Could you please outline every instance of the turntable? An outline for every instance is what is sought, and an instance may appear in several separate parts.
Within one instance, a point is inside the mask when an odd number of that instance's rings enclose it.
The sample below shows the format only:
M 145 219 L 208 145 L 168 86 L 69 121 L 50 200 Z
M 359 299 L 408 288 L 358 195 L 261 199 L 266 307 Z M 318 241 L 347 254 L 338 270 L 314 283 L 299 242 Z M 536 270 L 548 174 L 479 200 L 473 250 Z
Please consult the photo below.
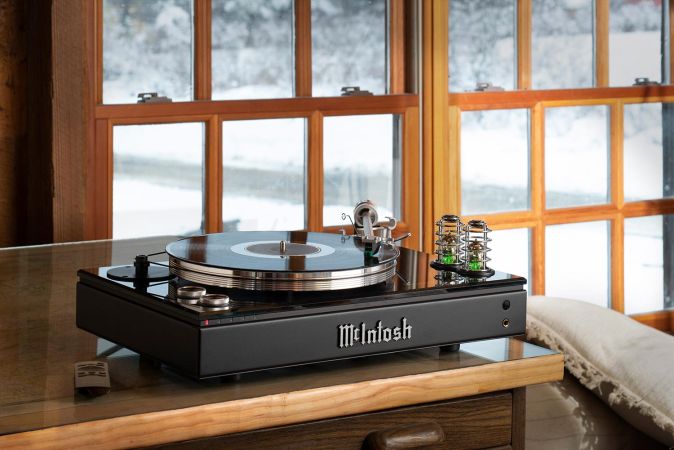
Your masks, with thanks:
M 376 211 L 370 202 L 360 202 L 354 211 L 354 233 L 331 234 L 299 231 L 283 232 L 232 232 L 191 237 L 171 243 L 164 249 L 169 261 L 150 262 L 148 256 L 138 255 L 133 265 L 79 270 L 77 292 L 76 326 L 166 364 L 187 375 L 200 379 L 252 371 L 429 347 L 456 349 L 461 342 L 523 334 L 525 330 L 526 296 L 523 277 L 493 271 L 473 277 L 453 271 L 432 269 L 433 256 L 398 246 L 392 232 L 397 222 L 393 218 L 379 223 Z

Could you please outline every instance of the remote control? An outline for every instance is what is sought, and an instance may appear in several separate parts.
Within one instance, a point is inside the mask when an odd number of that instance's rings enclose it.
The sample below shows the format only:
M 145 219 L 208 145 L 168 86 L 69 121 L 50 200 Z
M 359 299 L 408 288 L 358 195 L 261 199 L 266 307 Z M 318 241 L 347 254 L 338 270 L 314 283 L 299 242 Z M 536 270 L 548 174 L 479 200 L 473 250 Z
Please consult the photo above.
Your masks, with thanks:
M 89 397 L 94 397 L 106 394 L 110 391 L 110 381 L 107 363 L 100 361 L 83 361 L 75 363 L 75 389 L 80 393 Z

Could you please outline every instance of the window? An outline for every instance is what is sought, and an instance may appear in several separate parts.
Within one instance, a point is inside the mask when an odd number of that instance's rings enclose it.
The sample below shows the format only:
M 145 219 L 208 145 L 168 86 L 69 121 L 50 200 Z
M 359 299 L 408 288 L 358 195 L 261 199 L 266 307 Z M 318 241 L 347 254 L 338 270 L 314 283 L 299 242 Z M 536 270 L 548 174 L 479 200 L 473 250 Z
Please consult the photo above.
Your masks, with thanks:
M 90 157 L 96 167 L 90 204 L 107 204 L 106 224 L 94 217 L 91 238 L 117 235 L 114 185 L 124 180 L 122 131 L 130 128 L 184 124 L 201 130 L 181 152 L 202 157 L 199 184 L 192 184 L 192 222 L 173 233 L 268 227 L 304 227 L 313 231 L 341 223 L 341 212 L 365 196 L 401 217 L 415 237 L 405 245 L 420 245 L 419 231 L 432 229 L 432 221 L 447 213 L 463 214 L 464 220 L 482 217 L 495 229 L 492 256 L 495 269 L 529 273 L 529 290 L 534 294 L 579 295 L 567 290 L 568 281 L 580 277 L 569 253 L 569 242 L 588 246 L 584 255 L 597 271 L 597 288 L 585 299 L 633 314 L 660 305 L 671 308 L 667 232 L 670 216 L 674 211 L 671 146 L 673 86 L 632 86 L 631 78 L 645 77 L 668 84 L 671 60 L 668 42 L 671 9 L 666 2 L 642 0 L 629 1 L 551 0 L 472 2 L 461 0 L 431 3 L 415 18 L 415 2 L 382 1 L 277 0 L 273 2 L 153 0 L 144 2 L 99 0 L 97 9 L 98 67 L 94 143 Z M 237 201 L 278 202 L 276 187 L 260 177 L 241 186 L 234 171 L 269 170 L 264 151 L 282 159 L 274 179 L 294 194 L 286 198 L 287 221 L 268 221 L 263 211 L 256 215 L 238 210 Z M 633 273 L 662 280 L 662 291 L 647 301 L 633 298 Z M 173 99 L 171 104 L 135 104 L 137 92 L 156 91 Z M 355 84 L 375 95 L 339 97 L 341 87 Z M 136 41 L 136 37 L 165 32 L 168 26 L 181 30 L 160 41 Z M 503 86 L 505 92 L 473 92 L 478 80 Z M 142 53 L 153 44 L 163 59 L 142 58 Z M 419 81 L 413 68 L 419 59 L 427 70 Z M 424 89 L 424 103 L 413 93 L 415 81 Z M 423 235 L 423 250 L 432 250 L 432 235 Z M 622 54 L 641 62 L 625 69 Z M 133 157 L 152 150 L 135 145 Z M 196 165 L 191 166 L 189 179 L 198 180 Z M 646 38 L 643 53 L 632 49 Z M 423 162 L 419 159 L 420 141 L 425 143 Z M 364 165 L 364 152 L 377 156 Z M 353 138 L 362 132 L 369 146 Z M 638 245 L 645 252 L 627 257 Z M 662 276 L 658 257 L 662 245 Z M 638 17 L 631 5 L 640 5 Z
M 199 234 L 203 229 L 203 207 L 204 125 L 200 123 L 178 123 L 172 124 L 115 126 L 113 132 L 113 238 L 131 238 L 158 235 L 180 235 Z
M 146 236 L 162 234 L 188 234 L 235 230 L 296 229 L 323 230 L 324 226 L 341 225 L 341 212 L 351 212 L 356 202 L 369 197 L 379 205 L 382 215 L 397 215 L 403 230 L 418 234 L 419 160 L 418 95 L 405 93 L 405 79 L 416 59 L 406 55 L 406 8 L 404 2 L 305 0 L 98 0 L 96 12 L 100 54 L 95 119 L 95 146 L 91 153 L 97 172 L 91 211 L 108 205 L 105 217 L 91 215 L 91 238 Z M 359 86 L 374 96 L 341 96 L 343 86 Z M 138 104 L 138 93 L 155 91 L 161 99 Z M 416 203 L 407 207 L 402 195 Z
M 664 158 L 663 139 L 663 114 L 667 114 L 672 106 L 658 103 L 649 103 L 647 104 L 630 104 L 624 106 L 624 196 L 626 201 L 635 201 L 661 198 L 672 195 L 672 186 L 664 184 L 663 177 Z
M 528 111 L 520 109 L 512 110 L 472 111 L 462 113 L 461 126 L 462 162 L 461 168 L 462 190 L 462 214 L 492 213 L 506 211 L 526 210 L 529 206 L 529 140 Z
M 545 165 L 546 207 L 553 208 L 599 204 L 607 203 L 609 199 L 608 182 L 609 149 L 608 136 L 608 112 L 605 106 L 578 106 L 580 107 L 550 108 L 545 109 Z
M 312 63 L 313 95 L 318 96 L 340 96 L 342 86 L 358 86 L 375 94 L 383 94 L 387 92 L 386 17 L 386 0 L 311 0 L 312 38 Z
M 446 53 L 450 89 L 433 97 L 438 103 L 447 98 L 447 129 L 432 127 L 434 162 L 442 162 L 441 170 L 434 166 L 430 174 L 436 195 L 430 205 L 436 218 L 448 213 L 461 213 L 464 221 L 481 217 L 493 228 L 491 247 L 492 268 L 529 276 L 529 291 L 534 294 L 575 298 L 630 314 L 650 313 L 638 320 L 669 322 L 670 312 L 654 312 L 673 307 L 671 245 L 668 232 L 672 226 L 674 175 L 672 160 L 674 87 L 670 86 L 633 86 L 635 77 L 648 77 L 650 81 L 669 82 L 670 59 L 668 42 L 670 9 L 667 2 L 646 0 L 598 2 L 587 0 L 535 0 L 515 3 L 514 38 L 516 90 L 471 92 L 478 73 L 495 73 L 496 55 L 503 55 L 500 69 L 513 67 L 500 49 L 508 47 L 513 24 L 508 15 L 509 1 L 475 2 L 454 0 L 433 7 L 432 15 L 448 16 L 446 24 L 434 21 L 436 35 L 443 25 L 449 39 L 447 52 L 433 48 L 438 56 Z M 445 83 L 443 71 L 433 71 L 433 87 Z M 490 41 L 489 49 L 471 58 L 469 51 Z M 432 239 L 425 240 L 425 249 L 432 250 Z M 609 86 L 623 86 L 619 89 L 603 89 Z
M 572 88 L 589 87 L 593 85 L 593 0 L 532 0 L 533 17 L 532 66 L 533 88 L 540 89 Z
M 305 194 L 304 181 L 306 168 L 305 159 L 305 119 L 300 118 L 276 119 L 235 121 L 223 122 L 223 231 L 286 230 L 296 230 L 305 228 Z
M 515 33 L 516 7 L 516 0 L 477 1 L 469 0 L 453 0 L 449 6 L 449 65 L 450 69 L 449 84 L 450 91 L 466 91 L 475 89 L 477 83 L 490 83 L 508 90 L 515 89 L 516 73 Z
M 357 202 L 364 200 L 370 200 L 374 202 L 382 219 L 386 216 L 398 217 L 400 212 L 399 199 L 400 188 L 398 184 L 401 176 L 400 159 L 399 117 L 386 115 L 327 117 L 324 122 L 324 204 L 323 221 L 325 225 L 342 224 L 341 213 L 350 214 Z
M 611 86 L 628 86 L 633 84 L 636 78 L 645 77 L 652 81 L 660 82 L 662 78 L 663 59 L 662 55 L 663 7 L 667 3 L 660 0 L 610 0 L 610 35 L 609 44 L 610 48 L 609 71 Z
M 193 78 L 193 4 L 192 0 L 157 1 L 135 0 L 103 0 L 103 102 L 108 103 L 135 103 L 139 92 L 156 92 L 163 96 L 167 96 L 176 101 L 192 100 L 193 96 L 192 82 Z
M 212 0 L 212 70 L 213 99 L 281 98 L 293 96 L 293 6 L 291 0 L 276 1 L 272 2 L 261 0 Z
M 528 228 L 519 228 L 517 229 L 496 230 L 491 233 L 492 241 L 489 246 L 492 250 L 488 255 L 491 259 L 489 266 L 499 271 L 530 278 L 530 233 Z
M 609 227 L 606 221 L 590 222 L 559 225 L 553 225 L 546 227 L 546 294 L 551 296 L 569 298 L 586 301 L 605 307 L 609 306 L 609 255 L 608 251 L 609 239 Z
M 625 220 L 625 312 L 629 314 L 650 312 L 674 307 L 672 281 L 669 276 L 665 276 L 665 271 L 671 274 L 672 266 L 672 243 L 671 238 L 664 238 L 666 232 L 670 237 L 673 230 L 674 221 L 672 215 L 631 218 Z

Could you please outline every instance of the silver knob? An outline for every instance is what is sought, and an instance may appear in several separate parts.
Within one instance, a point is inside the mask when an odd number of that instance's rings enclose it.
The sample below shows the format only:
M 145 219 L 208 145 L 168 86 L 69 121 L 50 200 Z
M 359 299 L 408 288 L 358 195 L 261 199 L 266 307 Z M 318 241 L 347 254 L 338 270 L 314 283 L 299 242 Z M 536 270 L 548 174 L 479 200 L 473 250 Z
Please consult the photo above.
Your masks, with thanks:
M 204 307 L 217 308 L 221 307 L 225 307 L 229 305 L 230 299 L 227 295 L 221 294 L 206 294 L 201 297 L 199 304 Z
M 183 299 L 198 299 L 202 297 L 202 296 L 206 294 L 206 289 L 202 287 L 196 286 L 185 286 L 181 287 L 178 287 L 176 293 L 177 297 Z
M 193 305 L 197 304 L 200 300 L 202 296 L 206 294 L 206 289 L 202 287 L 196 286 L 183 286 L 177 288 L 176 292 L 177 302 L 182 304 Z

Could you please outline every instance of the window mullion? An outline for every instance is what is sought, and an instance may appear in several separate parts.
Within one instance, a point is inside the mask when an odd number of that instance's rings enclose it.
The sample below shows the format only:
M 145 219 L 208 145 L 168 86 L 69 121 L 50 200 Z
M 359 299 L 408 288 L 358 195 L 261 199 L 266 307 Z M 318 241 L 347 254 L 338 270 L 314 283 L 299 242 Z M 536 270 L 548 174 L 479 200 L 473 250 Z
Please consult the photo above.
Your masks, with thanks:
M 103 104 L 103 0 L 97 0 L 95 4 L 95 33 L 94 60 L 96 65 L 95 70 L 95 96 L 96 104 Z
M 323 150 L 323 114 L 319 111 L 314 111 L 309 118 L 308 122 L 307 145 L 306 182 L 305 186 L 306 216 L 306 226 L 311 231 L 322 231 L 323 225 L 324 183 Z
M 212 49 L 211 48 L 212 0 L 194 0 L 194 88 L 194 96 L 195 100 L 210 100 L 212 87 L 211 84 L 211 73 L 212 69 L 211 56 Z
M 311 0 L 294 0 L 294 57 L 295 79 L 294 93 L 296 97 L 312 97 L 312 50 L 311 39 L 312 35 L 311 22 Z
M 205 148 L 206 152 L 205 159 L 204 203 L 205 227 L 205 232 L 210 233 L 222 231 L 222 174 L 223 170 L 222 165 L 222 147 L 221 143 L 222 135 L 222 123 L 217 115 L 211 117 L 206 124 L 206 139 Z
M 532 29 L 532 0 L 517 0 L 517 56 L 517 89 L 524 90 L 531 89 L 531 51 Z
M 595 71 L 594 78 L 596 87 L 604 87 L 609 86 L 609 11 L 610 9 L 609 0 L 595 0 L 595 19 L 594 42 L 594 55 Z
M 388 82 L 388 94 L 399 94 L 404 93 L 405 87 L 405 5 L 404 0 L 389 0 L 387 9 L 388 15 L 388 30 L 387 37 L 388 59 L 387 69 L 389 77 Z

